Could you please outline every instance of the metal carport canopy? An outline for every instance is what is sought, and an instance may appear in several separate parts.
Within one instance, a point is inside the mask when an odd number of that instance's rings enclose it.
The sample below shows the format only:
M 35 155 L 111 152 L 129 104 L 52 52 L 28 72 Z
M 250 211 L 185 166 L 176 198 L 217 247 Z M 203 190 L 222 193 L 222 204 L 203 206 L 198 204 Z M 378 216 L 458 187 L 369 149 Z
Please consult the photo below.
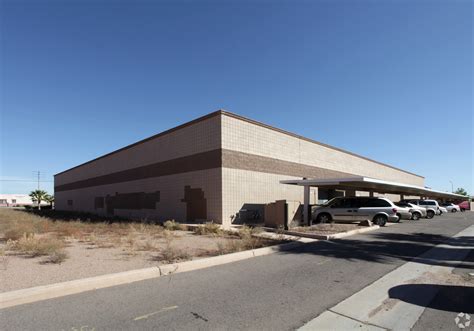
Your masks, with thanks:
M 466 200 L 469 199 L 467 197 L 462 195 L 434 190 L 419 186 L 381 180 L 368 177 L 358 176 L 352 176 L 354 177 L 342 178 L 320 179 L 283 180 L 279 182 L 283 184 L 303 186 L 304 188 L 304 206 L 303 210 L 304 222 L 309 225 L 311 225 L 309 211 L 309 196 L 310 186 L 336 189 L 362 191 L 369 191 L 380 193 L 387 193 L 405 195 L 411 195 L 423 197 L 438 198 L 446 198 Z
M 358 176 L 343 178 L 319 179 L 284 180 L 279 183 L 293 185 L 322 187 L 334 189 L 365 191 L 371 191 L 379 193 L 386 193 L 408 195 L 421 196 L 435 198 L 446 198 L 466 200 L 468 198 L 462 195 L 434 190 L 424 187 L 401 183 L 381 180 L 368 177 Z

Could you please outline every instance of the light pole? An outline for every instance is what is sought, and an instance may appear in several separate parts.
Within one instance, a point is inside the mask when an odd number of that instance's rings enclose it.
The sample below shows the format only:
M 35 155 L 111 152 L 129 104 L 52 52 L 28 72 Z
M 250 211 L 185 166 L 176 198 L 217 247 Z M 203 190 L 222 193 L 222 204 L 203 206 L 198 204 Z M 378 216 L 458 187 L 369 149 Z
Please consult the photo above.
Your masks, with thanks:
M 451 184 L 452 189 L 451 191 L 453 194 L 454 190 L 453 187 L 453 183 L 450 179 L 449 181 Z

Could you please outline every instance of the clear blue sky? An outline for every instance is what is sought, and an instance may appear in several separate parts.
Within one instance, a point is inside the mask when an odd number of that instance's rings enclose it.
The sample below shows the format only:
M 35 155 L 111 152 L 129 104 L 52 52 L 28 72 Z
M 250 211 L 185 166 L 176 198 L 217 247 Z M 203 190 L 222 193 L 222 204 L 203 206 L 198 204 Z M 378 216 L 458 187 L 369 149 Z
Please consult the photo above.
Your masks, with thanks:
M 63 170 L 215 110 L 222 108 L 425 176 L 427 185 L 440 190 L 451 190 L 451 182 L 473 193 L 473 1 L 213 1 L 8 1 L 2 0 L 0 9 L 1 39 L 1 172 L 0 193 L 25 193 L 36 187 L 32 182 L 5 181 L 15 179 L 32 180 L 35 169 L 45 172 L 43 187 L 52 192 L 52 175 Z

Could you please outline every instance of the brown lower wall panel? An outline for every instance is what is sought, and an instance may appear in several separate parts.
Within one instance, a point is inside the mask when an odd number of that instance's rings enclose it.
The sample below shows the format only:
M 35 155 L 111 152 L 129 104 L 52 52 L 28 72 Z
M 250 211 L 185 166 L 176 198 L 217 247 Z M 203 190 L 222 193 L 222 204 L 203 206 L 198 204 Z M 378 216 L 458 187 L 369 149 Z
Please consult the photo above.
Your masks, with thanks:
M 353 175 L 346 173 L 277 159 L 223 149 L 217 149 L 207 152 L 201 153 L 135 168 L 100 176 L 65 184 L 61 185 L 55 186 L 55 191 L 57 192 L 110 184 L 176 174 L 222 167 L 268 173 L 295 176 L 300 177 L 321 178 L 349 177 Z
M 346 173 L 303 164 L 299 163 L 286 161 L 252 154 L 223 149 L 222 152 L 222 167 L 268 173 L 274 174 L 287 175 L 299 177 L 318 178 L 332 178 L 343 177 L 345 178 L 354 176 L 355 175 Z
M 104 197 L 96 197 L 97 200 L 101 199 L 105 204 L 106 209 L 108 214 L 114 214 L 114 209 L 127 209 L 131 210 L 152 209 L 156 209 L 156 203 L 160 201 L 160 191 L 149 193 L 142 192 L 122 193 L 117 193 L 113 196 L 108 195 Z

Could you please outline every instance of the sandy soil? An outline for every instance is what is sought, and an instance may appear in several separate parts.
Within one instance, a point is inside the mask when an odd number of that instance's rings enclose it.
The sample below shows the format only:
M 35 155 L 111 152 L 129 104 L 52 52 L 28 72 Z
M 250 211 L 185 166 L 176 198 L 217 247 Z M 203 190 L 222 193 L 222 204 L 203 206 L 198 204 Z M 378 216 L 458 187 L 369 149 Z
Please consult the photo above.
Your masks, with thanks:
M 0 292 L 4 292 L 19 289 L 89 277 L 135 269 L 151 267 L 166 263 L 161 258 L 161 250 L 166 247 L 166 239 L 154 239 L 155 248 L 150 251 L 141 251 L 140 242 L 136 243 L 135 247 L 122 246 L 107 248 L 100 248 L 89 243 L 81 242 L 75 239 L 69 241 L 66 250 L 69 256 L 65 261 L 59 264 L 44 263 L 45 257 L 31 258 L 9 254 L 0 258 Z M 195 259 L 219 254 L 218 245 L 236 239 L 207 236 L 198 236 L 188 232 L 180 231 L 172 241 L 171 246 L 189 254 Z

